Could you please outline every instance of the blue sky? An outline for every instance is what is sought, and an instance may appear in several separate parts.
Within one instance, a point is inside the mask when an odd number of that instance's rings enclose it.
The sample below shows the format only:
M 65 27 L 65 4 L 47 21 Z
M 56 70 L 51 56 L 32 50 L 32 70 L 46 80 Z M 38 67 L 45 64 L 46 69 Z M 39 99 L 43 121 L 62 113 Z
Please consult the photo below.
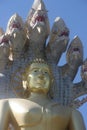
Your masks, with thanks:
M 83 44 L 84 54 L 84 59 L 87 58 L 87 25 L 87 0 L 54 0 L 43 0 L 45 4 L 48 11 L 48 14 L 50 22 L 50 26 L 52 26 L 53 23 L 55 18 L 58 16 L 63 18 L 66 24 L 70 30 L 70 42 L 76 34 L 77 35 L 80 37 L 80 38 Z M 7 24 L 7 23 L 9 19 L 14 13 L 18 13 L 25 21 L 31 7 L 33 3 L 33 0 L 3 0 L 1 1 L 0 2 L 0 28 L 1 26 L 4 30 L 5 32 Z M 82 113 L 84 117 L 85 122 L 87 122 L 87 107 L 87 103 L 81 107 L 80 110 Z M 79 71 L 74 82 L 76 82 L 80 81 L 80 71 Z M 63 56 L 60 63 L 61 65 L 65 63 L 65 55 L 63 55 Z M 87 123 L 86 124 L 86 130 L 87 128 Z

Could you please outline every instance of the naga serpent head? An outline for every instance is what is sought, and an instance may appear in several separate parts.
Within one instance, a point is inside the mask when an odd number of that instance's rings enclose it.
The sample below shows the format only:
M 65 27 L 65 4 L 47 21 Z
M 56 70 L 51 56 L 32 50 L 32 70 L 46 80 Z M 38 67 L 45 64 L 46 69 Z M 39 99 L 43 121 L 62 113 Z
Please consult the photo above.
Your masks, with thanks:
M 47 11 L 44 4 L 42 0 L 37 0 L 37 3 L 36 1 L 36 0 L 35 0 L 30 11 L 26 21 L 28 28 L 29 33 L 31 33 L 34 29 L 34 32 L 37 28 L 38 31 L 36 31 L 40 34 L 43 32 L 46 38 L 47 37 L 48 37 L 50 29 L 49 25 L 48 14 L 47 16 Z
M 49 41 L 50 47 L 54 48 L 52 47 L 56 45 L 53 44 L 58 44 L 56 46 L 59 50 L 60 51 L 65 52 L 66 49 L 68 44 L 69 38 L 69 30 L 65 23 L 63 19 L 59 17 L 56 17 L 56 18 L 53 25 L 50 35 L 50 37 Z
M 12 15 L 8 22 L 6 33 L 6 34 L 10 35 L 11 45 L 12 50 L 17 51 L 21 51 L 25 44 L 26 38 L 26 28 L 25 24 L 20 16 L 16 13 L 17 14 Z
M 83 60 L 83 50 L 82 43 L 78 36 L 75 36 L 73 40 L 72 40 L 70 45 L 67 51 L 66 56 L 68 64 L 73 65 L 71 66 L 77 65 L 81 65 Z
M 25 25 L 24 27 L 24 23 L 21 17 L 16 13 L 17 14 L 12 15 L 8 22 L 7 27 L 6 33 L 11 35 L 13 33 L 24 31 Z

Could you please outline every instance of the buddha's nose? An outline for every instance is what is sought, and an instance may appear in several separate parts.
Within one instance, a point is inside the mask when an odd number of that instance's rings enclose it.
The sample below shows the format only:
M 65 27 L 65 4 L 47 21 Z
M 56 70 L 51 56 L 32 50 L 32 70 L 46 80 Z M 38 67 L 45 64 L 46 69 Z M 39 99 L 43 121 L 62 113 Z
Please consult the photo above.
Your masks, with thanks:
M 44 79 L 44 73 L 42 72 L 40 72 L 38 76 L 40 79 Z

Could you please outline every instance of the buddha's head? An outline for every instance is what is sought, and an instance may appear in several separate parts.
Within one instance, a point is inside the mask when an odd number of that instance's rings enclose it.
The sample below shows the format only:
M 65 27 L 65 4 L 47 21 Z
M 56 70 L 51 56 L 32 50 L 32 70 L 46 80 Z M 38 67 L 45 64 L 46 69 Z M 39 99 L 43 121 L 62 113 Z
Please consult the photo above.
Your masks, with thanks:
M 29 91 L 30 89 L 30 92 L 38 93 L 42 93 L 47 94 L 49 90 L 53 79 L 51 70 L 49 66 L 44 60 L 40 59 L 37 59 L 33 61 L 27 68 L 24 76 L 26 80 L 24 83 L 25 90 L 27 88 Z

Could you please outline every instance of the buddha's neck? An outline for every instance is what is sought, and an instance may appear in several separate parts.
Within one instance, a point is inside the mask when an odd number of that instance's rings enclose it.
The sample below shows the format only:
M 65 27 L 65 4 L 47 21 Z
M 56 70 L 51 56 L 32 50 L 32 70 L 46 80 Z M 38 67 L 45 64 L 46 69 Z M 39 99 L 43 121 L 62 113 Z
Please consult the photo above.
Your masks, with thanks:
M 29 96 L 29 100 L 34 102 L 40 104 L 40 105 L 47 104 L 47 101 L 48 103 L 50 99 L 48 98 L 46 94 L 35 93 L 31 93 L 30 98 Z

